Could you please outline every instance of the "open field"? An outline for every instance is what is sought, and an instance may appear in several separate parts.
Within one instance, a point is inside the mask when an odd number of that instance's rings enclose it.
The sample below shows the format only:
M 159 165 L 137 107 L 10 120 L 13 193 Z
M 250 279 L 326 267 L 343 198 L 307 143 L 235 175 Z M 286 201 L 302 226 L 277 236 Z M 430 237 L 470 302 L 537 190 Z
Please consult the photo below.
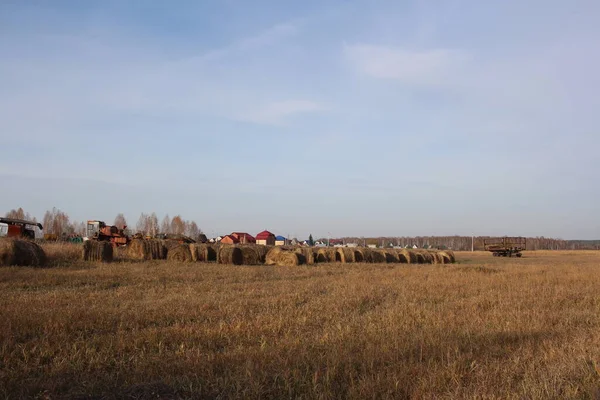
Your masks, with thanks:
M 95 264 L 77 261 L 75 255 L 65 263 L 57 262 L 57 255 L 48 255 L 56 268 L 0 268 L 0 397 L 16 398 L 38 396 L 42 398 L 104 397 L 287 398 L 534 398 L 539 399 L 600 398 L 600 252 L 539 252 L 526 252 L 522 259 L 495 258 L 488 253 L 457 253 L 458 265 L 322 264 L 298 267 L 248 267 L 164 262 Z

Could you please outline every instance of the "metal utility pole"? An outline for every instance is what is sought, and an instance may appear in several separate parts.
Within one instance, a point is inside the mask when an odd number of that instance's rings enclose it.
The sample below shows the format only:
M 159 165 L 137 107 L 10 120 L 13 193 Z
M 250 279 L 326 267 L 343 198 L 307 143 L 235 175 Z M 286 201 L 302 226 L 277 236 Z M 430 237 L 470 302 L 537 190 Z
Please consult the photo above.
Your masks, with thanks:
M 472 243 L 471 250 L 473 253 L 474 249 L 474 236 L 472 236 Z

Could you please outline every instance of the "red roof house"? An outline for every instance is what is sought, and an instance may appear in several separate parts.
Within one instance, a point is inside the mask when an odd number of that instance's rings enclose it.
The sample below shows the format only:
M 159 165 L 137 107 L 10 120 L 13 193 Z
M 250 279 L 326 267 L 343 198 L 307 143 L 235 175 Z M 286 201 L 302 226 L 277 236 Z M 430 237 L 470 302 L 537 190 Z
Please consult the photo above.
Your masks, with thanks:
M 239 243 L 239 240 L 235 237 L 231 235 L 226 235 L 221 239 L 220 243 L 225 244 L 235 244 Z
M 261 232 L 256 235 L 256 242 L 257 244 L 266 245 L 275 245 L 275 241 L 276 239 L 274 234 L 266 230 L 262 232 Z
M 256 243 L 256 239 L 251 235 L 247 233 L 243 232 L 234 232 L 229 236 L 232 236 L 238 239 L 239 243 L 245 244 Z

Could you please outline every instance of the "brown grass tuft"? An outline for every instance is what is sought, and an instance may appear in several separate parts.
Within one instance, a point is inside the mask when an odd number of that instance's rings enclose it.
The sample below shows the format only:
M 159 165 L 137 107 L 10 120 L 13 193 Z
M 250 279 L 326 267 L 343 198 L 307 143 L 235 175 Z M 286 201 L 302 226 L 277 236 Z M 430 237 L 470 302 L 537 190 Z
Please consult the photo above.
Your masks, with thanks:
M 81 254 L 83 245 L 79 243 L 55 242 L 44 241 L 39 243 L 46 255 L 46 266 L 51 267 L 58 267 L 71 266 L 81 264 Z

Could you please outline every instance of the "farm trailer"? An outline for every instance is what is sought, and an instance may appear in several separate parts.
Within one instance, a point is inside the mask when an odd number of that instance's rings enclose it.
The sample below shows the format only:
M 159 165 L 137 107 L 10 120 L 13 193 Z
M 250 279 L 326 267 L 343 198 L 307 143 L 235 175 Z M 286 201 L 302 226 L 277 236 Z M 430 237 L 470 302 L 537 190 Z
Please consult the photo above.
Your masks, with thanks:
M 484 247 L 486 251 L 492 252 L 493 256 L 502 257 L 512 257 L 513 255 L 517 257 L 522 257 L 522 251 L 526 250 L 526 238 L 522 237 L 503 237 L 501 238 L 496 238 L 484 239 Z

